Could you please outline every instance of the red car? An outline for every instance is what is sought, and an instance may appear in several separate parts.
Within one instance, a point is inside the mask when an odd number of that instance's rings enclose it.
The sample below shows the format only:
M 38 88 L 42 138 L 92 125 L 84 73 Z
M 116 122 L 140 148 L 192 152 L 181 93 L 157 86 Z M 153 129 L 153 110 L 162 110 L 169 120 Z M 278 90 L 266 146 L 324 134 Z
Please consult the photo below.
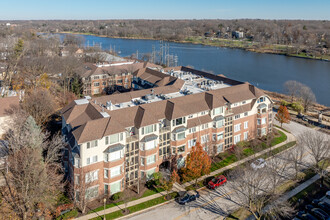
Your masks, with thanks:
M 227 178 L 223 175 L 219 175 L 221 176 L 218 176 L 212 179 L 208 184 L 208 188 L 213 189 L 214 189 L 226 183 L 227 182 Z

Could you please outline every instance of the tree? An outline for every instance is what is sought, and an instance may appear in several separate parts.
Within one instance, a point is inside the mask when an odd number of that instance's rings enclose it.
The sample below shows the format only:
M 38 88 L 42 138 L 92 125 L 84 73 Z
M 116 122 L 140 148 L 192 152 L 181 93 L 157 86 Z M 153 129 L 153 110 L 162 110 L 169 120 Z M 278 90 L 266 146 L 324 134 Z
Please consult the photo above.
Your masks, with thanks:
M 199 142 L 197 142 L 195 147 L 193 147 L 191 152 L 190 153 L 187 157 L 186 162 L 186 166 L 183 170 L 183 179 L 187 180 L 195 179 L 195 183 L 197 186 L 197 182 L 198 178 L 209 173 L 210 171 L 211 164 L 211 160 L 207 153 L 203 149 L 203 148 Z
M 308 131 L 310 132 L 305 132 L 299 136 L 299 139 L 301 143 L 305 146 L 310 153 L 313 159 L 313 166 L 315 170 L 320 176 L 322 181 L 323 181 L 324 177 L 328 175 L 326 171 L 329 160 L 330 154 L 330 141 L 328 137 L 326 135 L 319 132 L 313 131 Z
M 290 162 L 293 167 L 294 171 L 295 171 L 295 175 L 294 179 L 297 180 L 298 178 L 299 169 L 302 164 L 303 166 L 303 160 L 305 151 L 303 145 L 300 143 L 298 143 L 294 148 L 290 150 L 288 154 L 286 159 Z
M 301 88 L 302 84 L 298 82 L 293 80 L 288 80 L 290 81 L 286 81 L 283 86 L 284 86 L 284 90 L 287 94 L 291 96 L 291 103 L 293 102 L 295 97 L 299 94 L 300 86 Z
M 52 96 L 49 92 L 50 91 L 42 89 L 38 89 L 30 92 L 25 98 L 22 104 L 23 109 L 31 115 L 35 120 L 38 125 L 41 126 L 46 122 L 49 116 L 55 112 L 55 109 L 56 105 Z
M 290 115 L 286 107 L 282 105 L 281 105 L 278 110 L 275 116 L 275 119 L 279 121 L 281 125 L 281 128 L 283 123 L 289 123 L 290 121 Z
M 299 96 L 302 101 L 304 109 L 304 112 L 307 112 L 308 109 L 312 103 L 316 101 L 315 95 L 312 91 L 308 86 L 303 85 L 300 89 L 299 94 Z
M 271 215 L 273 219 L 278 219 L 281 217 L 287 217 L 291 215 L 293 211 L 289 203 L 285 201 L 278 203 L 277 200 L 281 194 L 276 193 L 275 195 L 273 192 L 272 187 L 269 183 L 269 174 L 266 169 L 262 169 L 254 170 L 248 167 L 244 168 L 240 168 L 236 169 L 230 173 L 229 178 L 236 180 L 231 182 L 230 188 L 223 188 L 223 192 L 220 194 L 229 194 L 226 190 L 230 190 L 231 195 L 224 198 L 234 203 L 240 207 L 244 209 L 253 215 L 257 220 L 262 219 L 266 217 Z M 267 204 L 271 204 L 267 207 L 266 206 Z
M 56 135 L 51 138 L 47 133 L 43 133 L 32 117 L 26 117 L 25 113 L 12 116 L 12 121 L 10 125 L 10 129 L 5 136 L 8 145 L 5 151 L 7 155 L 8 167 L 8 172 L 1 171 L 4 178 L 4 185 L 0 191 L 1 198 L 0 207 L 6 207 L 17 217 L 21 219 L 35 219 L 41 213 L 48 211 L 54 211 L 57 199 L 63 189 L 61 169 L 61 165 L 58 161 L 63 144 L 60 136 Z M 42 208 L 38 213 L 36 210 Z
M 298 113 L 299 114 L 304 111 L 304 107 L 302 106 L 300 102 L 293 102 L 291 105 L 292 109 Z

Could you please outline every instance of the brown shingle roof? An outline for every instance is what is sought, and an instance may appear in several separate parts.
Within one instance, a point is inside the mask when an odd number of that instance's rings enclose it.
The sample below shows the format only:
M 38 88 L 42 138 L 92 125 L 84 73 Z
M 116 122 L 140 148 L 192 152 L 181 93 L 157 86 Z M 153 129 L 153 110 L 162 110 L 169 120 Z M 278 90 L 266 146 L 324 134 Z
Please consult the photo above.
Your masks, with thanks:
M 194 127 L 204 124 L 211 122 L 212 122 L 212 118 L 208 115 L 203 115 L 205 116 L 196 117 L 198 118 L 188 119 L 187 124 L 187 128 L 190 128 Z

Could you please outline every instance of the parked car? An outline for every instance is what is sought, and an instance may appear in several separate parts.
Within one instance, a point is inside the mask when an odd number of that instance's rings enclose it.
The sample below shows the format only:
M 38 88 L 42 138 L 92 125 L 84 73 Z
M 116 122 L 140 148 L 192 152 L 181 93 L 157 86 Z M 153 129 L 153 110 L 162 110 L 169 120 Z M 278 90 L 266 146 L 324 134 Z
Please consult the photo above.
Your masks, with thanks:
M 299 211 L 296 215 L 296 217 L 300 218 L 301 219 L 302 219 L 302 215 L 306 213 L 303 211 Z
M 326 196 L 329 200 L 330 198 L 330 191 L 327 191 Z
M 309 212 L 316 207 L 312 206 L 314 205 L 309 204 L 305 206 L 305 209 Z
M 319 205 L 317 204 L 321 201 L 319 199 L 315 199 L 312 201 L 312 205 L 316 207 Z
M 329 220 L 330 218 L 328 214 L 324 211 L 319 208 L 315 208 L 311 210 L 311 213 L 319 219 L 324 220 Z
M 318 204 L 318 208 L 319 206 L 320 208 L 328 213 L 330 213 L 330 205 L 328 203 L 324 202 L 319 202 Z
M 255 170 L 257 169 L 264 168 L 267 164 L 267 162 L 262 158 L 260 158 L 255 161 L 251 163 L 251 167 Z
M 226 183 L 227 182 L 227 178 L 223 175 L 219 175 L 221 176 L 214 177 L 210 182 L 209 180 L 208 187 L 208 188 L 213 189 L 214 189 Z
M 193 190 L 189 191 L 185 193 L 181 196 L 177 198 L 177 202 L 182 205 L 183 205 L 189 202 L 194 201 L 201 196 L 199 194 L 197 191 L 191 191 Z
M 307 220 L 319 220 L 317 218 L 312 215 L 308 213 L 302 215 L 302 219 Z

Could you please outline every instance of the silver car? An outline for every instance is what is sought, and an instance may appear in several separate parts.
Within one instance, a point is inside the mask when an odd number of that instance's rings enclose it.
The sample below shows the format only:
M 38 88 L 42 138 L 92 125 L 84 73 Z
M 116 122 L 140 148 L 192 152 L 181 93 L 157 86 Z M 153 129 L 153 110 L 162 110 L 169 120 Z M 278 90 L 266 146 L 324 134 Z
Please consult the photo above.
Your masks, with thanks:
M 267 164 L 267 163 L 264 159 L 260 158 L 255 161 L 251 163 L 251 167 L 255 170 L 262 168 L 264 168 Z

